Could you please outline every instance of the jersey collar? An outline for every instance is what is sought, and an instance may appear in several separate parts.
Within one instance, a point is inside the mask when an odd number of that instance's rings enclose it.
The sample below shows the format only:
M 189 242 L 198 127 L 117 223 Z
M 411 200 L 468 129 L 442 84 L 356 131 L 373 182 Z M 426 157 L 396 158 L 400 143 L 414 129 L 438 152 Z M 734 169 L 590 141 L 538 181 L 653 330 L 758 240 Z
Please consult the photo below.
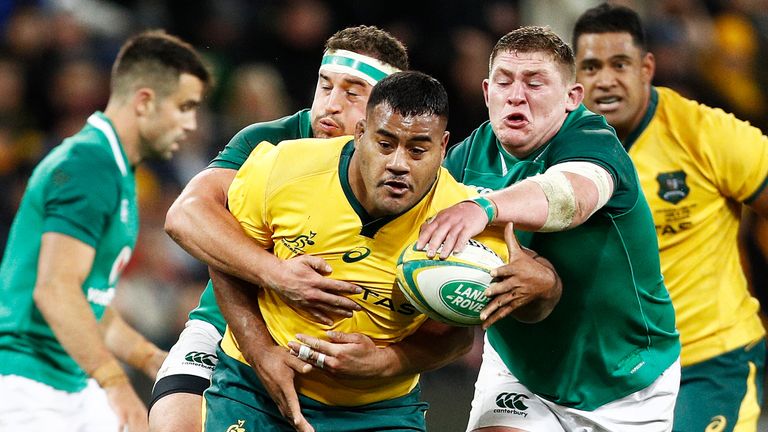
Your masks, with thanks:
M 305 109 L 299 112 L 299 133 L 301 138 L 314 138 L 313 132 L 311 126 L 311 109 Z
M 652 86 L 650 96 L 648 107 L 640 123 L 628 136 L 623 144 L 626 150 L 628 151 L 642 133 L 645 130 L 655 114 L 658 104 L 658 93 L 655 87 Z
M 349 203 L 358 216 L 362 225 L 360 234 L 366 237 L 373 238 L 379 229 L 399 215 L 392 215 L 376 218 L 368 214 L 353 192 L 349 180 L 349 168 L 351 159 L 354 152 L 354 140 L 350 140 L 343 148 L 340 156 L 339 167 L 339 177 L 342 188 Z
M 129 161 L 113 125 L 110 119 L 100 111 L 97 111 L 90 116 L 87 120 L 88 124 L 97 129 L 106 137 L 111 149 L 116 163 L 122 175 L 124 176 L 128 175 L 128 167 L 130 167 Z

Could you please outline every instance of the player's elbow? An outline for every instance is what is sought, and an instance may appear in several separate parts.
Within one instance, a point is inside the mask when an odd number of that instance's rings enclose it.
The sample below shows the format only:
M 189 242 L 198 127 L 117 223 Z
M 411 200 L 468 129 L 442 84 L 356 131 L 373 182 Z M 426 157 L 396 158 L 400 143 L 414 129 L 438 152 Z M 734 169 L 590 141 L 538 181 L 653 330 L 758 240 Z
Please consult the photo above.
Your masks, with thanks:
M 164 226 L 165 232 L 173 239 L 178 242 L 181 237 L 182 239 L 186 232 L 188 224 L 188 217 L 187 215 L 188 207 L 192 206 L 189 199 L 181 195 L 170 207 L 167 211 Z
M 35 305 L 37 308 L 46 319 L 49 319 L 56 310 L 59 303 L 64 300 L 60 293 L 58 293 L 54 284 L 46 283 L 42 283 L 38 281 L 34 288 L 32 297 Z
M 165 232 L 175 241 L 183 246 L 190 239 L 194 239 L 196 235 L 203 226 L 199 226 L 204 218 L 203 215 L 206 211 L 207 207 L 211 205 L 204 197 L 200 197 L 193 194 L 182 194 L 174 202 L 167 211 L 164 227 Z

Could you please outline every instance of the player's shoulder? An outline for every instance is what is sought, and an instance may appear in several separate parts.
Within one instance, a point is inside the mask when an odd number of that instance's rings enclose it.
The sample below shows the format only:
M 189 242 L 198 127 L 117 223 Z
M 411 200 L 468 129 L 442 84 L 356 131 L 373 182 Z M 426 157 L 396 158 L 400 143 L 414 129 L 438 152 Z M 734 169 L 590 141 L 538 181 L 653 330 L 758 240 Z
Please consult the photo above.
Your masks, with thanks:
M 485 121 L 468 136 L 468 137 L 451 147 L 448 152 L 448 157 L 455 155 L 464 154 L 473 151 L 488 149 L 495 146 L 496 140 L 496 136 L 489 121 Z
M 284 140 L 306 138 L 311 137 L 310 117 L 309 110 L 305 109 L 294 114 L 270 121 L 254 123 L 245 127 L 238 132 L 233 139 L 256 143 L 267 141 L 275 144 Z
M 696 143 L 700 144 L 704 141 L 711 141 L 707 138 L 715 139 L 715 142 L 721 141 L 716 137 L 733 137 L 741 131 L 749 131 L 755 128 L 747 122 L 739 119 L 734 115 L 719 108 L 709 106 L 684 96 L 671 89 L 662 87 L 655 87 L 659 97 L 657 109 L 657 119 L 665 124 L 666 128 L 670 130 L 673 136 L 682 137 L 684 142 Z
M 118 159 L 125 163 L 122 150 L 118 148 L 112 148 L 100 132 L 94 128 L 85 128 L 74 136 L 65 139 L 46 156 L 45 162 L 48 166 L 75 172 L 98 172 L 105 175 L 111 173 L 116 176 L 120 175 L 118 164 Z
M 589 110 L 584 104 L 580 104 L 577 108 L 569 113 L 558 134 L 579 133 L 585 133 L 602 135 L 619 140 L 616 136 L 615 131 L 608 123 L 604 116 L 595 113 Z
M 289 181 L 294 178 L 308 176 L 331 171 L 338 171 L 341 163 L 352 155 L 354 149 L 353 136 L 342 136 L 333 138 L 307 138 L 283 141 L 278 143 L 270 150 L 274 156 L 274 163 L 273 172 L 279 173 L 281 181 Z
M 615 153 L 621 148 L 621 144 L 614 130 L 607 122 L 604 116 L 596 114 L 580 104 L 575 110 L 569 113 L 560 129 L 547 145 L 547 154 L 551 156 L 564 152 L 569 154 L 581 151 L 590 151 Z

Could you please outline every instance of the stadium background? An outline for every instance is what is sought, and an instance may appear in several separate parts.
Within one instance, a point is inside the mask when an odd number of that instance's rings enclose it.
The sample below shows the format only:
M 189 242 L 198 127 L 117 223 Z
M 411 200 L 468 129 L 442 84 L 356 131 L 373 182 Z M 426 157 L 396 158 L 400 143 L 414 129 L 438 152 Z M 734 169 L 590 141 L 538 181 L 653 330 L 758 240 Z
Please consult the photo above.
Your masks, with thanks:
M 138 169 L 142 224 L 138 246 L 119 288 L 116 304 L 130 322 L 159 345 L 168 348 L 176 339 L 207 278 L 206 269 L 176 246 L 162 230 L 165 212 L 186 182 L 205 165 L 235 132 L 249 123 L 274 119 L 310 105 L 324 41 L 333 32 L 348 25 L 373 24 L 392 32 L 408 46 L 412 68 L 432 74 L 445 84 L 451 97 L 450 142 L 457 142 L 488 117 L 481 90 L 491 47 L 500 36 L 521 24 L 549 25 L 568 42 L 572 23 L 583 10 L 599 2 L 592 0 L 425 0 L 421 1 L 309 0 L 112 0 L 0 0 L 0 247 L 4 248 L 8 230 L 32 168 L 61 139 L 77 131 L 91 112 L 104 108 L 108 94 L 109 67 L 124 38 L 144 28 L 163 28 L 194 43 L 214 66 L 218 84 L 199 116 L 199 129 L 171 162 L 146 164 Z M 651 0 L 622 2 L 642 12 L 657 65 L 655 84 L 670 86 L 695 99 L 728 110 L 768 131 L 768 0 Z M 470 355 L 440 371 L 426 374 L 423 379 L 424 397 L 433 405 L 427 417 L 431 431 L 461 431 L 465 424 L 481 351 L 479 343 Z M 768 225 L 747 215 L 744 233 L 745 264 L 756 292 L 765 306 L 768 295 Z M 133 376 L 141 395 L 147 398 L 152 383 L 140 376 Z M 767 419 L 760 430 L 768 430 Z

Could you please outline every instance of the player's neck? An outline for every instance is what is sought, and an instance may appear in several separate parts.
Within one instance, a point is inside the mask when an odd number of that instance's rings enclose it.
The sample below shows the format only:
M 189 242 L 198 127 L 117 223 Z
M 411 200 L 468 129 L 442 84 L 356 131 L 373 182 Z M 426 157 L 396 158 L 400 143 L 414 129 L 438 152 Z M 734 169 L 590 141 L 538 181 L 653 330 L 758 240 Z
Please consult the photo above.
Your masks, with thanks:
M 359 161 L 358 153 L 356 152 L 352 154 L 348 169 L 347 177 L 353 194 L 365 211 L 371 216 L 376 216 L 371 212 L 375 212 L 368 200 L 368 196 L 367 189 L 363 180 L 361 173 L 362 168 Z
M 104 111 L 105 116 L 111 121 L 128 160 L 131 166 L 136 166 L 141 160 L 139 145 L 139 138 L 138 127 L 136 117 L 132 111 L 130 106 L 110 103 Z

